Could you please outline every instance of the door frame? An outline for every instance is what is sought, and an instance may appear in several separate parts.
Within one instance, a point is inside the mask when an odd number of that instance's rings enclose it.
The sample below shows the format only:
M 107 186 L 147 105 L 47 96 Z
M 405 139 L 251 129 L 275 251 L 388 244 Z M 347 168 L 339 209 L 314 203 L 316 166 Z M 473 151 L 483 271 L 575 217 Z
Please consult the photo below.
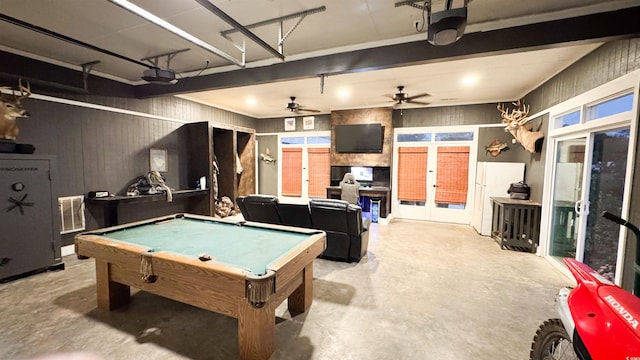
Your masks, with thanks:
M 426 179 L 427 200 L 423 208 L 412 209 L 398 204 L 398 186 L 392 186 L 391 197 L 391 210 L 395 217 L 429 221 L 458 223 L 463 224 L 470 224 L 473 207 L 475 188 L 475 166 L 477 158 L 478 125 L 461 125 L 459 126 L 412 127 L 394 128 L 393 137 L 393 149 L 392 184 L 398 176 L 398 147 L 428 147 L 429 151 L 427 156 L 429 168 Z M 469 161 L 467 199 L 465 209 L 450 209 L 438 208 L 435 203 L 435 190 L 432 186 L 437 178 L 437 146 L 469 146 Z M 435 141 L 435 133 L 443 133 L 446 132 L 473 132 L 473 140 L 463 141 Z M 431 140 L 427 141 L 403 142 L 396 141 L 399 134 L 432 133 Z
M 628 219 L 633 174 L 634 170 L 636 141 L 636 129 L 638 125 L 638 111 L 640 80 L 640 70 L 636 70 L 552 107 L 538 114 L 532 115 L 532 119 L 545 113 L 549 113 L 548 130 L 548 139 L 546 147 L 546 152 L 544 186 L 542 203 L 541 226 L 538 254 L 543 256 L 566 275 L 570 277 L 570 273 L 564 265 L 553 258 L 550 254 L 550 235 L 552 223 L 551 214 L 555 172 L 557 144 L 559 141 L 582 137 L 586 137 L 585 162 L 583 169 L 583 185 L 581 199 L 588 201 L 593 147 L 593 137 L 596 132 L 626 127 L 631 129 L 628 149 L 621 217 Z M 589 121 L 585 120 L 586 107 L 590 106 L 630 92 L 634 94 L 633 109 L 629 111 Z M 623 275 L 627 232 L 625 227 L 621 227 L 618 243 L 618 250 L 615 280 L 616 284 L 621 285 Z M 580 109 L 580 123 L 562 128 L 554 128 L 554 122 L 558 117 Z M 582 216 L 580 223 L 579 237 L 576 249 L 576 259 L 583 260 L 586 225 L 586 216 Z
M 278 158 L 282 160 L 282 148 L 302 148 L 302 172 L 301 176 L 302 186 L 302 193 L 301 197 L 290 197 L 282 195 L 282 161 L 277 161 L 278 167 L 278 183 L 277 188 L 278 194 L 278 198 L 287 202 L 294 203 L 309 203 L 308 188 L 308 153 L 307 149 L 312 148 L 330 148 L 331 144 L 330 140 L 331 136 L 331 131 L 307 131 L 303 132 L 278 133 Z M 329 137 L 329 143 L 316 144 L 308 143 L 308 139 L 314 137 Z M 304 138 L 303 143 L 299 144 L 282 144 L 282 138 Z

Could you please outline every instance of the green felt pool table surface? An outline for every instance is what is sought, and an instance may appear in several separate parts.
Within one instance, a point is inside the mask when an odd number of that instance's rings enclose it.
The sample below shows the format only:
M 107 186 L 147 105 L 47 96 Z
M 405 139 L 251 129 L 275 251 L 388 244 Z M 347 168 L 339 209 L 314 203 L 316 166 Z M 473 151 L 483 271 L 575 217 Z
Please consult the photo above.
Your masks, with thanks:
M 164 221 L 160 221 L 96 234 L 106 238 L 149 248 L 149 252 L 168 252 L 196 258 L 203 254 L 207 255 L 217 262 L 247 270 L 256 275 L 264 275 L 271 264 L 281 258 L 290 250 L 309 238 L 310 232 L 298 232 L 276 229 L 235 224 L 190 218 L 180 217 Z

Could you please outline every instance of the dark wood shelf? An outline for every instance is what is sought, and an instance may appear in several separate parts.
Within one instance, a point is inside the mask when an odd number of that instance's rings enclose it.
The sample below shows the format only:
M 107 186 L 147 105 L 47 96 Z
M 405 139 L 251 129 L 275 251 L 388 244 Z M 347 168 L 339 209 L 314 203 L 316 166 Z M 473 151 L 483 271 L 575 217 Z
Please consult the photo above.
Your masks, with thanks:
M 113 196 L 97 198 L 87 198 L 86 202 L 88 206 L 94 206 L 101 207 L 103 211 L 103 216 L 104 224 L 101 226 L 113 226 L 119 224 L 119 205 L 141 204 L 153 202 L 167 202 L 167 198 L 165 193 L 159 193 L 157 194 L 129 196 Z M 191 198 L 201 197 L 205 199 L 204 201 L 208 204 L 209 189 L 185 189 L 183 190 L 176 190 L 172 191 L 173 203 L 179 204 L 182 200 L 187 201 Z

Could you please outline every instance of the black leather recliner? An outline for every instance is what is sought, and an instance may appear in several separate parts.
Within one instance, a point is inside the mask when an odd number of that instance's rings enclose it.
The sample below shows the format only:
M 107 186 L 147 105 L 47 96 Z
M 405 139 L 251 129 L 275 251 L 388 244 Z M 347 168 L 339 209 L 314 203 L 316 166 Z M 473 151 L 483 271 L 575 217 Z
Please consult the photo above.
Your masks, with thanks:
M 335 260 L 350 261 L 348 262 L 358 261 L 366 254 L 368 246 L 369 233 L 368 229 L 369 223 L 367 218 L 363 220 L 362 215 L 362 210 L 359 206 L 350 204 L 346 201 L 331 199 L 312 199 L 309 204 L 313 228 L 325 231 L 327 236 L 326 249 L 320 257 Z
M 250 221 L 260 222 L 274 224 L 281 224 L 281 218 L 278 209 L 278 198 L 274 196 L 255 194 L 236 199 L 236 200 L 245 220 Z
M 313 228 L 308 204 L 301 204 L 279 203 L 278 206 L 279 213 L 281 217 L 281 224 L 291 226 L 309 228 Z

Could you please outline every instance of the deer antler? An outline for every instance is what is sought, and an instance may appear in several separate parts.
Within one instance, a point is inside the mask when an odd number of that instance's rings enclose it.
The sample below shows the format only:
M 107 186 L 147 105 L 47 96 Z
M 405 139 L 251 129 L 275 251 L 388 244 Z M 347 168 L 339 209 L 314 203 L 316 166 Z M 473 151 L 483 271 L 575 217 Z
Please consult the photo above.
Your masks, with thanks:
M 18 90 L 20 91 L 20 97 L 17 97 L 16 100 L 22 100 L 28 97 L 32 94 L 30 89 L 30 85 L 27 81 L 27 85 L 26 87 L 22 85 L 22 82 L 20 77 L 19 79 L 19 86 Z
M 517 128 L 525 124 L 529 121 L 528 114 L 529 116 L 529 106 L 523 103 L 521 99 L 517 101 L 512 103 L 515 107 L 511 112 L 506 108 L 504 104 L 500 103 L 497 106 L 497 110 L 501 112 L 502 120 L 503 123 L 507 124 L 505 130 L 512 130 Z

